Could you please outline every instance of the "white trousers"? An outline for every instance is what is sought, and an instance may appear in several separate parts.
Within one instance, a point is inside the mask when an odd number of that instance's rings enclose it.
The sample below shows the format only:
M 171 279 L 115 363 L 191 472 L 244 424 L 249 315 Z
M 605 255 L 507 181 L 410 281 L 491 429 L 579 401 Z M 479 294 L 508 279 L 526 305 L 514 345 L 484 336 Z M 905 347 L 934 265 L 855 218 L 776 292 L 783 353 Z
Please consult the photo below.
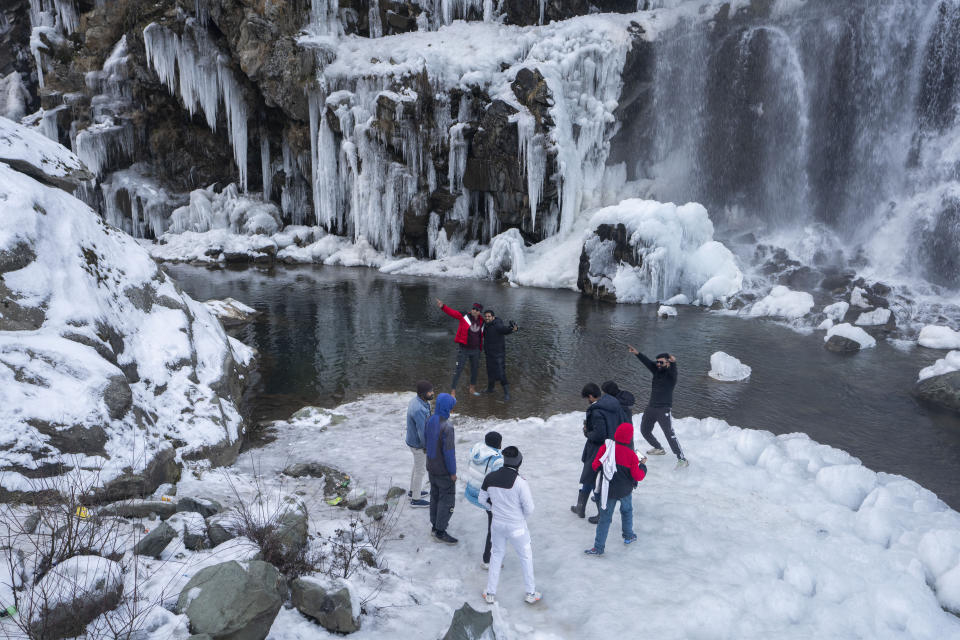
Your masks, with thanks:
M 414 500 L 421 500 L 420 492 L 422 491 L 425 472 L 426 457 L 426 453 L 425 449 L 421 449 L 410 447 L 410 450 L 413 455 L 414 460 L 411 473 L 410 486 L 411 498 Z
M 515 525 L 508 525 L 500 524 L 494 519 L 491 528 L 491 542 L 492 546 L 490 563 L 488 573 L 487 594 L 495 594 L 499 580 L 502 562 L 505 555 L 507 542 L 512 545 L 520 560 L 526 593 L 535 593 L 535 586 L 531 540 L 528 528 L 524 525 L 519 528 Z

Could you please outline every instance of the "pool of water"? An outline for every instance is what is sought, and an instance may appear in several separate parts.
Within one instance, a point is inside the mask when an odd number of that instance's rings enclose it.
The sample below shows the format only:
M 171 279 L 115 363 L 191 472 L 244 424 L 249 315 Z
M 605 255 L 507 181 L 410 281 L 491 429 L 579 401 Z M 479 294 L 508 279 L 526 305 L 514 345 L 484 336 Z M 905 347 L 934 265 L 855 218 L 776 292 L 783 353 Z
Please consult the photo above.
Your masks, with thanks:
M 579 392 L 586 382 L 612 380 L 635 394 L 641 411 L 649 394 L 650 375 L 626 349 L 629 343 L 651 356 L 665 350 L 677 356 L 680 377 L 673 401 L 676 416 L 717 417 L 735 425 L 782 433 L 803 432 L 816 440 L 849 451 L 874 470 L 902 474 L 932 490 L 955 509 L 960 502 L 960 418 L 931 411 L 909 395 L 918 371 L 944 353 L 917 347 L 901 350 L 887 343 L 848 357 L 825 351 L 821 332 L 805 336 L 769 320 L 748 320 L 681 306 L 679 318 L 657 319 L 655 305 L 617 305 L 595 302 L 570 291 L 512 287 L 496 282 L 384 275 L 373 269 L 301 266 L 229 270 L 170 264 L 167 269 L 189 294 L 198 299 L 234 297 L 263 313 L 237 336 L 261 352 L 262 387 L 253 399 L 253 414 L 257 420 L 284 418 L 303 405 L 334 406 L 372 392 L 412 390 L 417 379 L 429 379 L 441 392 L 449 389 L 455 360 L 454 335 L 457 323 L 435 307 L 435 297 L 460 310 L 478 301 L 521 326 L 520 332 L 507 337 L 507 371 L 514 400 L 503 404 L 500 393 L 475 398 L 466 394 L 466 371 L 461 378 L 457 410 L 470 415 L 508 417 L 544 416 L 585 408 Z M 750 380 L 740 383 L 720 383 L 707 377 L 710 355 L 723 350 L 754 368 Z M 487 382 L 482 364 L 479 385 Z

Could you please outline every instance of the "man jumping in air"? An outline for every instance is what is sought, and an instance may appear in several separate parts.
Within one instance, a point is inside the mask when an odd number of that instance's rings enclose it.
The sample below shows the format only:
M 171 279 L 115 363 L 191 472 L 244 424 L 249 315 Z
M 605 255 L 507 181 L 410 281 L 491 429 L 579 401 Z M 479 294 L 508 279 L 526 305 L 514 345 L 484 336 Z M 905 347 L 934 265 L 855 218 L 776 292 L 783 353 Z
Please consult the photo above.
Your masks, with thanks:
M 660 353 L 653 362 L 632 346 L 628 345 L 629 352 L 637 357 L 653 375 L 651 393 L 647 407 L 643 413 L 640 428 L 641 434 L 653 448 L 647 451 L 647 455 L 664 455 L 665 451 L 652 433 L 655 425 L 659 423 L 669 443 L 671 449 L 678 459 L 676 468 L 683 468 L 689 464 L 683 453 L 673 429 L 671 416 L 673 392 L 677 382 L 678 372 L 676 358 L 668 353 Z

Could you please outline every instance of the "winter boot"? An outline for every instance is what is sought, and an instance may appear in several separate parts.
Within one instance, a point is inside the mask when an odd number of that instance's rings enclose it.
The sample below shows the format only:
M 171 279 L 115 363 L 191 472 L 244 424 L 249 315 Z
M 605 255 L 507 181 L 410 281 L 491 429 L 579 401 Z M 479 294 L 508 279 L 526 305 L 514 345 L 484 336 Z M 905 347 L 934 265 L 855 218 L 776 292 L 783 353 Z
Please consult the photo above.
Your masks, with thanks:
M 490 394 L 494 393 L 495 389 L 493 385 L 488 385 L 488 387 L 482 391 L 482 393 L 489 394 Z
M 599 520 L 599 512 L 597 515 L 588 517 L 587 520 L 590 524 L 597 524 Z
M 504 393 L 504 401 L 508 403 L 511 399 L 508 383 L 503 385 Z
M 586 505 L 589 498 L 589 491 L 579 491 L 577 505 L 570 507 L 571 511 L 576 514 L 580 518 L 584 518 Z

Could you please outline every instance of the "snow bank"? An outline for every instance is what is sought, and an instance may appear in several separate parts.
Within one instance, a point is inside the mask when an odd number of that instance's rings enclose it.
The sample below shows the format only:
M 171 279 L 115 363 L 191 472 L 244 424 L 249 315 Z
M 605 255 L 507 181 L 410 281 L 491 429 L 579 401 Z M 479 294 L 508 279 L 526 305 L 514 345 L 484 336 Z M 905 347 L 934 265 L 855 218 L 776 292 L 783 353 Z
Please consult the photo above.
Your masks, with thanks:
M 774 287 L 768 295 L 754 304 L 747 314 L 752 317 L 778 317 L 790 320 L 798 319 L 809 313 L 814 304 L 812 295 L 806 292 L 793 291 L 782 284 Z
M 743 276 L 732 253 L 720 243 L 713 240 L 713 225 L 704 207 L 694 202 L 681 206 L 648 200 L 628 199 L 618 204 L 601 209 L 592 216 L 589 225 L 591 233 L 601 225 L 625 225 L 629 244 L 639 265 L 635 267 L 614 258 L 615 243 L 590 233 L 583 246 L 590 263 L 589 276 L 594 285 L 602 285 L 621 302 L 651 302 L 668 299 L 681 294 L 707 305 L 737 293 L 742 286 Z
M 237 441 L 243 422 L 227 381 L 243 377 L 236 363 L 250 354 L 237 355 L 218 321 L 206 307 L 184 295 L 132 238 L 104 224 L 92 210 L 74 197 L 0 164 L 0 254 L 3 258 L 4 311 L 0 319 L 0 385 L 0 465 L 7 469 L 0 479 L 0 485 L 9 490 L 31 491 L 36 484 L 29 479 L 56 464 L 79 465 L 84 473 L 104 484 L 129 470 L 139 472 L 173 441 L 181 442 L 180 453 L 198 453 L 209 447 L 228 446 Z
M 508 550 L 493 612 L 508 638 L 568 638 L 599 627 L 612 635 L 630 637 L 641 624 L 646 636 L 668 638 L 870 637 L 938 640 L 960 636 L 960 619 L 943 609 L 960 603 L 960 515 L 910 479 L 870 470 L 845 452 L 818 443 L 803 434 L 780 435 L 735 427 L 717 419 L 675 418 L 675 429 L 692 464 L 677 472 L 670 457 L 648 459 L 648 475 L 633 493 L 634 527 L 644 547 L 621 545 L 618 517 L 611 526 L 605 557 L 598 561 L 582 554 L 593 542 L 594 529 L 571 518 L 567 509 L 580 468 L 582 411 L 549 417 L 501 420 L 454 415 L 458 464 L 465 465 L 470 445 L 494 429 L 524 454 L 522 471 L 538 507 L 529 520 L 538 588 L 544 593 L 543 607 L 522 606 L 523 583 L 516 557 Z M 440 637 L 449 625 L 451 612 L 465 601 L 481 612 L 490 609 L 479 599 L 488 574 L 479 566 L 487 520 L 482 511 L 466 503 L 461 484 L 449 530 L 462 541 L 455 548 L 432 544 L 422 511 L 401 510 L 394 534 L 380 556 L 391 572 L 383 576 L 374 605 L 389 615 L 365 615 L 357 639 L 401 637 L 415 627 L 421 637 Z M 396 424 L 401 424 L 411 394 L 374 395 L 336 409 L 347 418 L 321 432 L 284 422 L 276 423 L 278 440 L 257 451 L 260 468 L 281 468 L 293 450 L 305 459 L 336 460 L 358 488 L 387 487 L 409 477 L 410 457 L 397 456 Z M 263 481 L 302 491 L 313 518 L 321 522 L 342 512 L 322 504 L 322 479 L 285 480 L 264 474 Z M 276 640 L 310 637 L 313 626 L 293 610 L 279 615 L 270 634 Z M 583 608 L 601 583 L 618 594 L 617 607 Z M 206 492 L 230 491 L 226 483 L 204 475 Z M 228 472 L 248 475 L 240 464 Z M 423 562 L 428 547 L 431 563 Z M 358 584 L 365 593 L 373 586 Z
M 876 340 L 864 330 L 847 323 L 841 323 L 828 329 L 827 333 L 824 339 L 825 342 L 835 335 L 849 339 L 860 344 L 861 348 L 870 348 L 876 346 Z
M 708 374 L 711 378 L 722 381 L 740 381 L 748 379 L 751 374 L 751 367 L 744 364 L 736 358 L 721 351 L 712 354 L 710 360 L 711 364 L 711 368 Z
M 953 350 L 949 352 L 944 358 L 938 359 L 934 364 L 920 370 L 918 380 L 919 381 L 932 377 L 949 373 L 960 370 L 960 351 Z
M 75 154 L 56 142 L 49 139 L 38 131 L 20 125 L 0 115 L 0 161 L 39 180 L 67 189 L 71 189 L 83 181 L 92 179 L 93 175 Z
M 925 347 L 937 349 L 960 349 L 960 332 L 954 331 L 948 327 L 939 325 L 927 325 L 922 328 L 918 337 L 918 344 Z

